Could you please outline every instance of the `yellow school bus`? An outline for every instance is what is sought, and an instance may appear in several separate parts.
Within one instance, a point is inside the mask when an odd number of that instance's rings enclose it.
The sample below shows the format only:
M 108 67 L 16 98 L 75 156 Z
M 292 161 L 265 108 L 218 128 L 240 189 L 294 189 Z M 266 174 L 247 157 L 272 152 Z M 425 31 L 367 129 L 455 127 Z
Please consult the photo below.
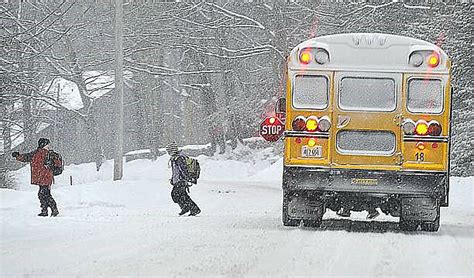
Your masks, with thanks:
M 342 216 L 349 216 L 350 211 L 379 211 L 400 218 L 400 229 L 434 231 L 439 229 L 440 207 L 448 206 L 451 103 L 450 75 L 451 63 L 446 53 L 439 47 L 431 43 L 413 38 L 387 34 L 352 33 L 323 36 L 302 42 L 292 50 L 287 60 L 286 73 L 286 97 L 279 102 L 276 113 L 286 113 L 284 142 L 283 203 L 282 219 L 285 226 L 319 226 L 326 209 L 345 212 Z

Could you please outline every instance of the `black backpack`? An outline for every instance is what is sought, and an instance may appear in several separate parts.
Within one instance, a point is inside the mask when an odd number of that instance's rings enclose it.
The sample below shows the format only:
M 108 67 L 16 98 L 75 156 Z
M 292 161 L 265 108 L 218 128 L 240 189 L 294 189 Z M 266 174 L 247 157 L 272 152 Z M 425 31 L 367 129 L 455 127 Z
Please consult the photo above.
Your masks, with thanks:
M 52 170 L 54 176 L 60 175 L 63 172 L 64 168 L 64 162 L 61 155 L 59 153 L 52 151 L 54 150 L 49 150 L 45 160 L 45 164 L 48 168 Z

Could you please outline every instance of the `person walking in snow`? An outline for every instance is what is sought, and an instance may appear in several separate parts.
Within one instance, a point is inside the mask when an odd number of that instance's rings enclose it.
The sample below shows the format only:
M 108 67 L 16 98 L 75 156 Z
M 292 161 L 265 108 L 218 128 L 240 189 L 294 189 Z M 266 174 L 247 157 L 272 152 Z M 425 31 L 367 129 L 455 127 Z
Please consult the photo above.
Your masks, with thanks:
M 368 214 L 366 217 L 368 219 L 374 219 L 379 216 L 380 213 L 376 210 L 377 206 L 374 204 L 368 202 L 366 210 L 367 210 Z
M 29 162 L 31 167 L 31 184 L 39 186 L 38 196 L 40 203 L 41 211 L 37 216 L 48 216 L 48 206 L 51 210 L 51 216 L 56 217 L 59 213 L 56 203 L 51 194 L 51 187 L 53 180 L 53 171 L 48 167 L 47 155 L 49 151 L 49 145 L 50 141 L 46 138 L 40 138 L 38 142 L 38 148 L 32 152 L 21 154 L 18 152 L 13 152 L 12 155 L 17 161 L 25 162 Z
M 188 172 L 186 164 L 186 157 L 182 152 L 178 150 L 178 145 L 174 142 L 172 142 L 166 146 L 166 150 L 171 157 L 170 159 L 172 170 L 172 176 L 170 182 L 173 187 L 171 194 L 172 200 L 179 205 L 181 209 L 180 216 L 190 212 L 189 216 L 194 216 L 200 213 L 201 211 L 197 204 L 192 200 L 187 191 L 189 186 L 188 183 Z
M 344 217 L 350 217 L 351 213 L 351 211 L 354 207 L 354 205 L 349 198 L 340 197 L 341 200 L 343 200 L 343 206 L 335 213 L 338 215 Z M 379 216 L 379 212 L 377 210 L 377 205 L 373 203 L 369 200 L 368 199 L 365 203 L 365 209 L 368 213 L 366 217 L 368 219 L 374 219 Z

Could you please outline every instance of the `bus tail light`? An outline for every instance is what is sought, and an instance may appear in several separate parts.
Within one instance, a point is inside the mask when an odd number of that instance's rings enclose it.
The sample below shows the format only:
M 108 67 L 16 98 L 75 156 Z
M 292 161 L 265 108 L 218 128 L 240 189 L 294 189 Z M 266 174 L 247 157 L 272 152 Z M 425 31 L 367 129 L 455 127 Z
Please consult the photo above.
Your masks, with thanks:
M 304 117 L 303 116 L 299 116 L 295 118 L 292 123 L 292 129 L 296 131 L 305 131 L 306 127 L 306 121 Z
M 424 59 L 422 54 L 417 52 L 415 52 L 411 54 L 409 58 L 409 63 L 415 67 L 418 67 L 422 65 L 423 63 L 423 59 Z
M 402 128 L 405 135 L 413 135 L 415 133 L 415 129 L 416 125 L 414 121 L 410 119 L 405 119 L 402 125 Z
M 322 132 L 326 132 L 330 130 L 331 124 L 329 118 L 326 116 L 324 116 L 319 120 L 318 125 L 318 130 Z
M 317 117 L 313 116 L 310 116 L 306 121 L 306 130 L 312 132 L 316 131 L 318 127 L 318 121 Z
M 428 130 L 428 123 L 424 120 L 419 120 L 416 124 L 416 134 L 418 135 L 422 135 L 422 136 L 427 134 Z
M 428 135 L 435 136 L 439 136 L 441 134 L 442 128 L 440 124 L 437 121 L 433 120 L 428 123 L 428 129 L 427 131 Z
M 326 63 L 329 62 L 329 53 L 324 49 L 318 49 L 315 55 L 315 61 L 321 65 Z
M 314 147 L 316 144 L 316 139 L 314 138 L 310 138 L 307 143 L 308 146 L 310 147 Z
M 312 59 L 312 55 L 309 49 L 305 49 L 301 51 L 299 58 L 301 63 L 305 64 L 309 64 L 313 58 Z
M 427 59 L 428 66 L 433 67 L 435 67 L 439 65 L 439 57 L 438 53 L 434 52 L 432 54 L 428 56 L 428 61 Z

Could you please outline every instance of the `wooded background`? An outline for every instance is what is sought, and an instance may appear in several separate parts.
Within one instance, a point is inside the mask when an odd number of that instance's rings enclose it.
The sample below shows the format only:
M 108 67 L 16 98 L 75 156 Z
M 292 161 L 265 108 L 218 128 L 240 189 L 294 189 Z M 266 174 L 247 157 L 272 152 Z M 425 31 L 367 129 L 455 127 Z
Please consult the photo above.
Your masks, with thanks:
M 227 1 L 124 1 L 125 150 L 150 149 L 155 152 L 173 139 L 180 144 L 212 144 L 213 150 L 225 140 L 237 141 L 246 137 L 257 136 L 258 124 L 273 107 L 276 99 L 284 94 L 283 66 L 289 51 L 300 42 L 317 36 L 351 32 L 378 32 L 409 36 L 435 43 L 445 50 L 453 61 L 453 100 L 452 175 L 474 175 L 473 156 L 473 136 L 474 122 L 472 86 L 472 24 L 473 4 L 469 1 Z M 2 136 L 0 147 L 0 181 L 5 181 L 7 168 L 14 163 L 10 155 L 11 150 L 33 150 L 40 135 L 51 138 L 54 149 L 62 152 L 68 162 L 96 161 L 98 168 L 102 161 L 113 156 L 115 115 L 113 87 L 114 63 L 114 1 L 3 0 L 0 4 L 0 125 Z

